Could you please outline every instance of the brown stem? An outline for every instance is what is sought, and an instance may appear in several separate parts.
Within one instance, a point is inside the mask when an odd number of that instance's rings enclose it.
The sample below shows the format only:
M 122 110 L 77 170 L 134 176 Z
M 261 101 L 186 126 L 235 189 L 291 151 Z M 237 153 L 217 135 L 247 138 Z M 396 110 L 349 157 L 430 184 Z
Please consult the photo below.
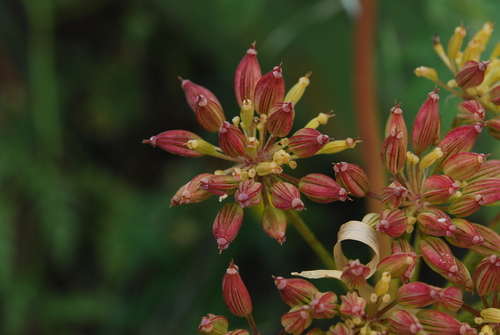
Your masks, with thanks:
M 252 332 L 253 335 L 258 335 L 260 334 L 257 328 L 257 326 L 253 317 L 251 313 L 249 313 L 249 314 L 245 316 L 251 328 Z

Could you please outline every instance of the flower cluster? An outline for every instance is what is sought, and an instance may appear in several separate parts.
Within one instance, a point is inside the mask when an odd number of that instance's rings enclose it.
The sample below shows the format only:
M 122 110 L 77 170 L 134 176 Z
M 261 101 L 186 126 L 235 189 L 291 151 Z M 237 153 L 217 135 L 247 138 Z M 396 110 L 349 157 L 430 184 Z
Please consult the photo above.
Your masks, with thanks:
M 315 129 L 320 125 L 326 124 L 332 113 L 322 113 L 288 137 L 292 130 L 295 116 L 295 107 L 309 84 L 310 72 L 303 77 L 285 94 L 285 86 L 281 65 L 274 67 L 272 71 L 262 75 L 254 43 L 237 67 L 234 82 L 235 96 L 240 109 L 240 114 L 228 121 L 216 96 L 207 89 L 188 80 L 181 79 L 188 104 L 194 112 L 198 122 L 206 131 L 218 133 L 218 146 L 212 145 L 194 133 L 184 130 L 169 130 L 143 141 L 172 153 L 190 157 L 213 156 L 234 163 L 231 167 L 211 173 L 200 174 L 179 189 L 171 200 L 171 206 L 201 202 L 215 194 L 222 201 L 232 194 L 234 202 L 225 204 L 216 216 L 213 226 L 213 233 L 221 251 L 227 248 L 237 235 L 243 220 L 243 209 L 262 204 L 262 226 L 265 233 L 280 243 L 284 243 L 287 224 L 286 211 L 300 211 L 306 208 L 301 198 L 301 193 L 311 200 L 322 203 L 347 200 L 350 194 L 357 197 L 363 196 L 368 187 L 366 174 L 359 166 L 342 162 L 335 167 L 338 182 L 327 175 L 313 173 L 298 179 L 286 173 L 286 169 L 294 170 L 297 165 L 297 160 L 315 155 L 335 153 L 355 146 L 358 140 L 350 138 L 343 140 L 334 140 Z
M 441 80 L 436 69 L 422 66 L 415 69 L 415 74 L 429 79 L 449 91 L 468 102 L 468 105 L 460 106 L 455 121 L 456 125 L 465 124 L 472 124 L 485 121 L 486 111 L 490 117 L 486 125 L 489 133 L 496 139 L 500 139 L 500 41 L 496 44 L 488 58 L 483 58 L 483 53 L 490 40 L 494 26 L 492 22 L 488 22 L 483 25 L 482 29 L 473 36 L 462 51 L 461 51 L 467 32 L 466 28 L 462 25 L 455 28 L 454 33 L 447 44 L 446 52 L 437 35 L 434 39 L 434 49 L 441 59 L 451 72 L 453 77 L 445 83 Z

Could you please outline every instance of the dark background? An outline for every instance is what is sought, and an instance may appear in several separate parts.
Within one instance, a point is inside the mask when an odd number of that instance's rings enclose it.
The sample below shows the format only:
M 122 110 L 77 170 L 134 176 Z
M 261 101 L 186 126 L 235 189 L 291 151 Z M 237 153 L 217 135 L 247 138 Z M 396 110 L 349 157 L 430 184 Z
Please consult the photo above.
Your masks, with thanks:
M 283 247 L 262 233 L 257 212 L 247 209 L 243 227 L 234 243 L 220 255 L 210 229 L 220 205 L 214 197 L 201 204 L 169 208 L 170 199 L 178 188 L 199 173 L 226 168 L 228 164 L 209 158 L 181 158 L 142 144 L 141 140 L 169 129 L 186 129 L 213 140 L 197 123 L 185 100 L 177 75 L 190 79 L 216 93 L 229 118 L 238 113 L 232 84 L 235 68 L 252 42 L 257 41 L 258 57 L 264 74 L 282 62 L 288 89 L 307 71 L 312 71 L 311 84 L 297 108 L 296 129 L 318 114 L 333 109 L 336 115 L 321 131 L 337 139 L 358 136 L 353 115 L 353 100 L 364 98 L 352 89 L 353 18 L 344 8 L 356 5 L 356 1 L 253 0 L 249 1 L 211 0 L 0 0 L 0 255 L 0 333 L 5 334 L 194 334 L 202 316 L 210 312 L 228 316 L 231 329 L 245 327 L 245 321 L 229 314 L 220 295 L 221 278 L 231 259 L 235 260 L 254 300 L 255 317 L 262 334 L 278 334 L 280 316 L 288 310 L 274 286 L 271 275 L 288 276 L 289 272 L 323 267 L 292 228 Z M 411 73 L 419 65 L 434 67 L 452 79 L 432 49 L 431 37 L 438 32 L 445 46 L 455 27 L 463 22 L 471 36 L 490 18 L 494 23 L 500 19 L 498 2 L 484 0 L 402 1 L 379 1 L 376 40 L 377 105 L 384 120 L 395 100 L 404 102 L 402 106 L 409 124 L 434 84 Z M 363 217 L 364 201 L 357 200 L 345 204 L 315 205 L 308 200 L 302 216 L 329 249 L 333 247 L 340 223 Z M 331 164 L 342 160 L 360 164 L 360 147 L 341 154 L 299 162 L 298 176 L 313 171 L 332 175 Z M 445 127 L 449 126 L 457 102 L 442 91 L 441 107 Z M 314 283 L 323 289 L 333 289 L 333 281 L 319 280 Z M 498 31 L 491 40 L 498 40 Z

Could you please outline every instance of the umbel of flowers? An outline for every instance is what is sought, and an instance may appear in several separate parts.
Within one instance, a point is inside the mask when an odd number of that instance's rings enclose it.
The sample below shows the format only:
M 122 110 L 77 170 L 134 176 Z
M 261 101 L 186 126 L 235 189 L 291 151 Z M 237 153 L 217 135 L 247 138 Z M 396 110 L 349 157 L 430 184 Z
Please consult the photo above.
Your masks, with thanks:
M 201 202 L 214 195 L 218 196 L 221 202 L 227 202 L 218 213 L 213 224 L 213 233 L 221 252 L 235 239 L 243 220 L 243 209 L 263 203 L 262 226 L 265 233 L 280 243 L 284 243 L 287 224 L 287 211 L 300 211 L 305 209 L 301 194 L 316 202 L 325 203 L 336 201 L 345 201 L 351 195 L 358 197 L 364 196 L 368 186 L 366 174 L 358 165 L 344 163 L 338 163 L 338 182 L 328 175 L 313 173 L 298 179 L 289 175 L 288 171 L 295 169 L 298 160 L 321 154 L 335 153 L 355 146 L 357 140 L 350 138 L 343 140 L 334 140 L 315 129 L 320 125 L 326 124 L 332 113 L 321 113 L 302 128 L 292 133 L 296 106 L 309 83 L 310 72 L 303 77 L 286 93 L 281 64 L 262 76 L 254 43 L 237 67 L 234 80 L 235 95 L 240 110 L 238 115 L 229 120 L 215 95 L 207 89 L 188 80 L 181 79 L 181 85 L 185 93 L 187 101 L 194 113 L 198 122 L 206 131 L 218 133 L 218 146 L 209 143 L 194 133 L 184 130 L 169 130 L 143 141 L 178 155 L 191 157 L 212 156 L 228 161 L 233 165 L 211 173 L 204 173 L 196 176 L 178 190 L 171 200 L 171 206 Z

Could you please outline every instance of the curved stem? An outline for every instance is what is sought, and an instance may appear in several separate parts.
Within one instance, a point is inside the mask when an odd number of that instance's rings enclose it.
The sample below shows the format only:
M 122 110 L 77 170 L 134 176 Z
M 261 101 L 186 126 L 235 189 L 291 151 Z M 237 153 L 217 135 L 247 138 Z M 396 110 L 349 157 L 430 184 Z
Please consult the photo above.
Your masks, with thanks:
M 295 211 L 286 211 L 288 221 L 292 223 L 295 228 L 317 255 L 328 269 L 336 269 L 335 263 L 331 252 L 328 252 L 324 246 L 316 237 L 306 224 Z

